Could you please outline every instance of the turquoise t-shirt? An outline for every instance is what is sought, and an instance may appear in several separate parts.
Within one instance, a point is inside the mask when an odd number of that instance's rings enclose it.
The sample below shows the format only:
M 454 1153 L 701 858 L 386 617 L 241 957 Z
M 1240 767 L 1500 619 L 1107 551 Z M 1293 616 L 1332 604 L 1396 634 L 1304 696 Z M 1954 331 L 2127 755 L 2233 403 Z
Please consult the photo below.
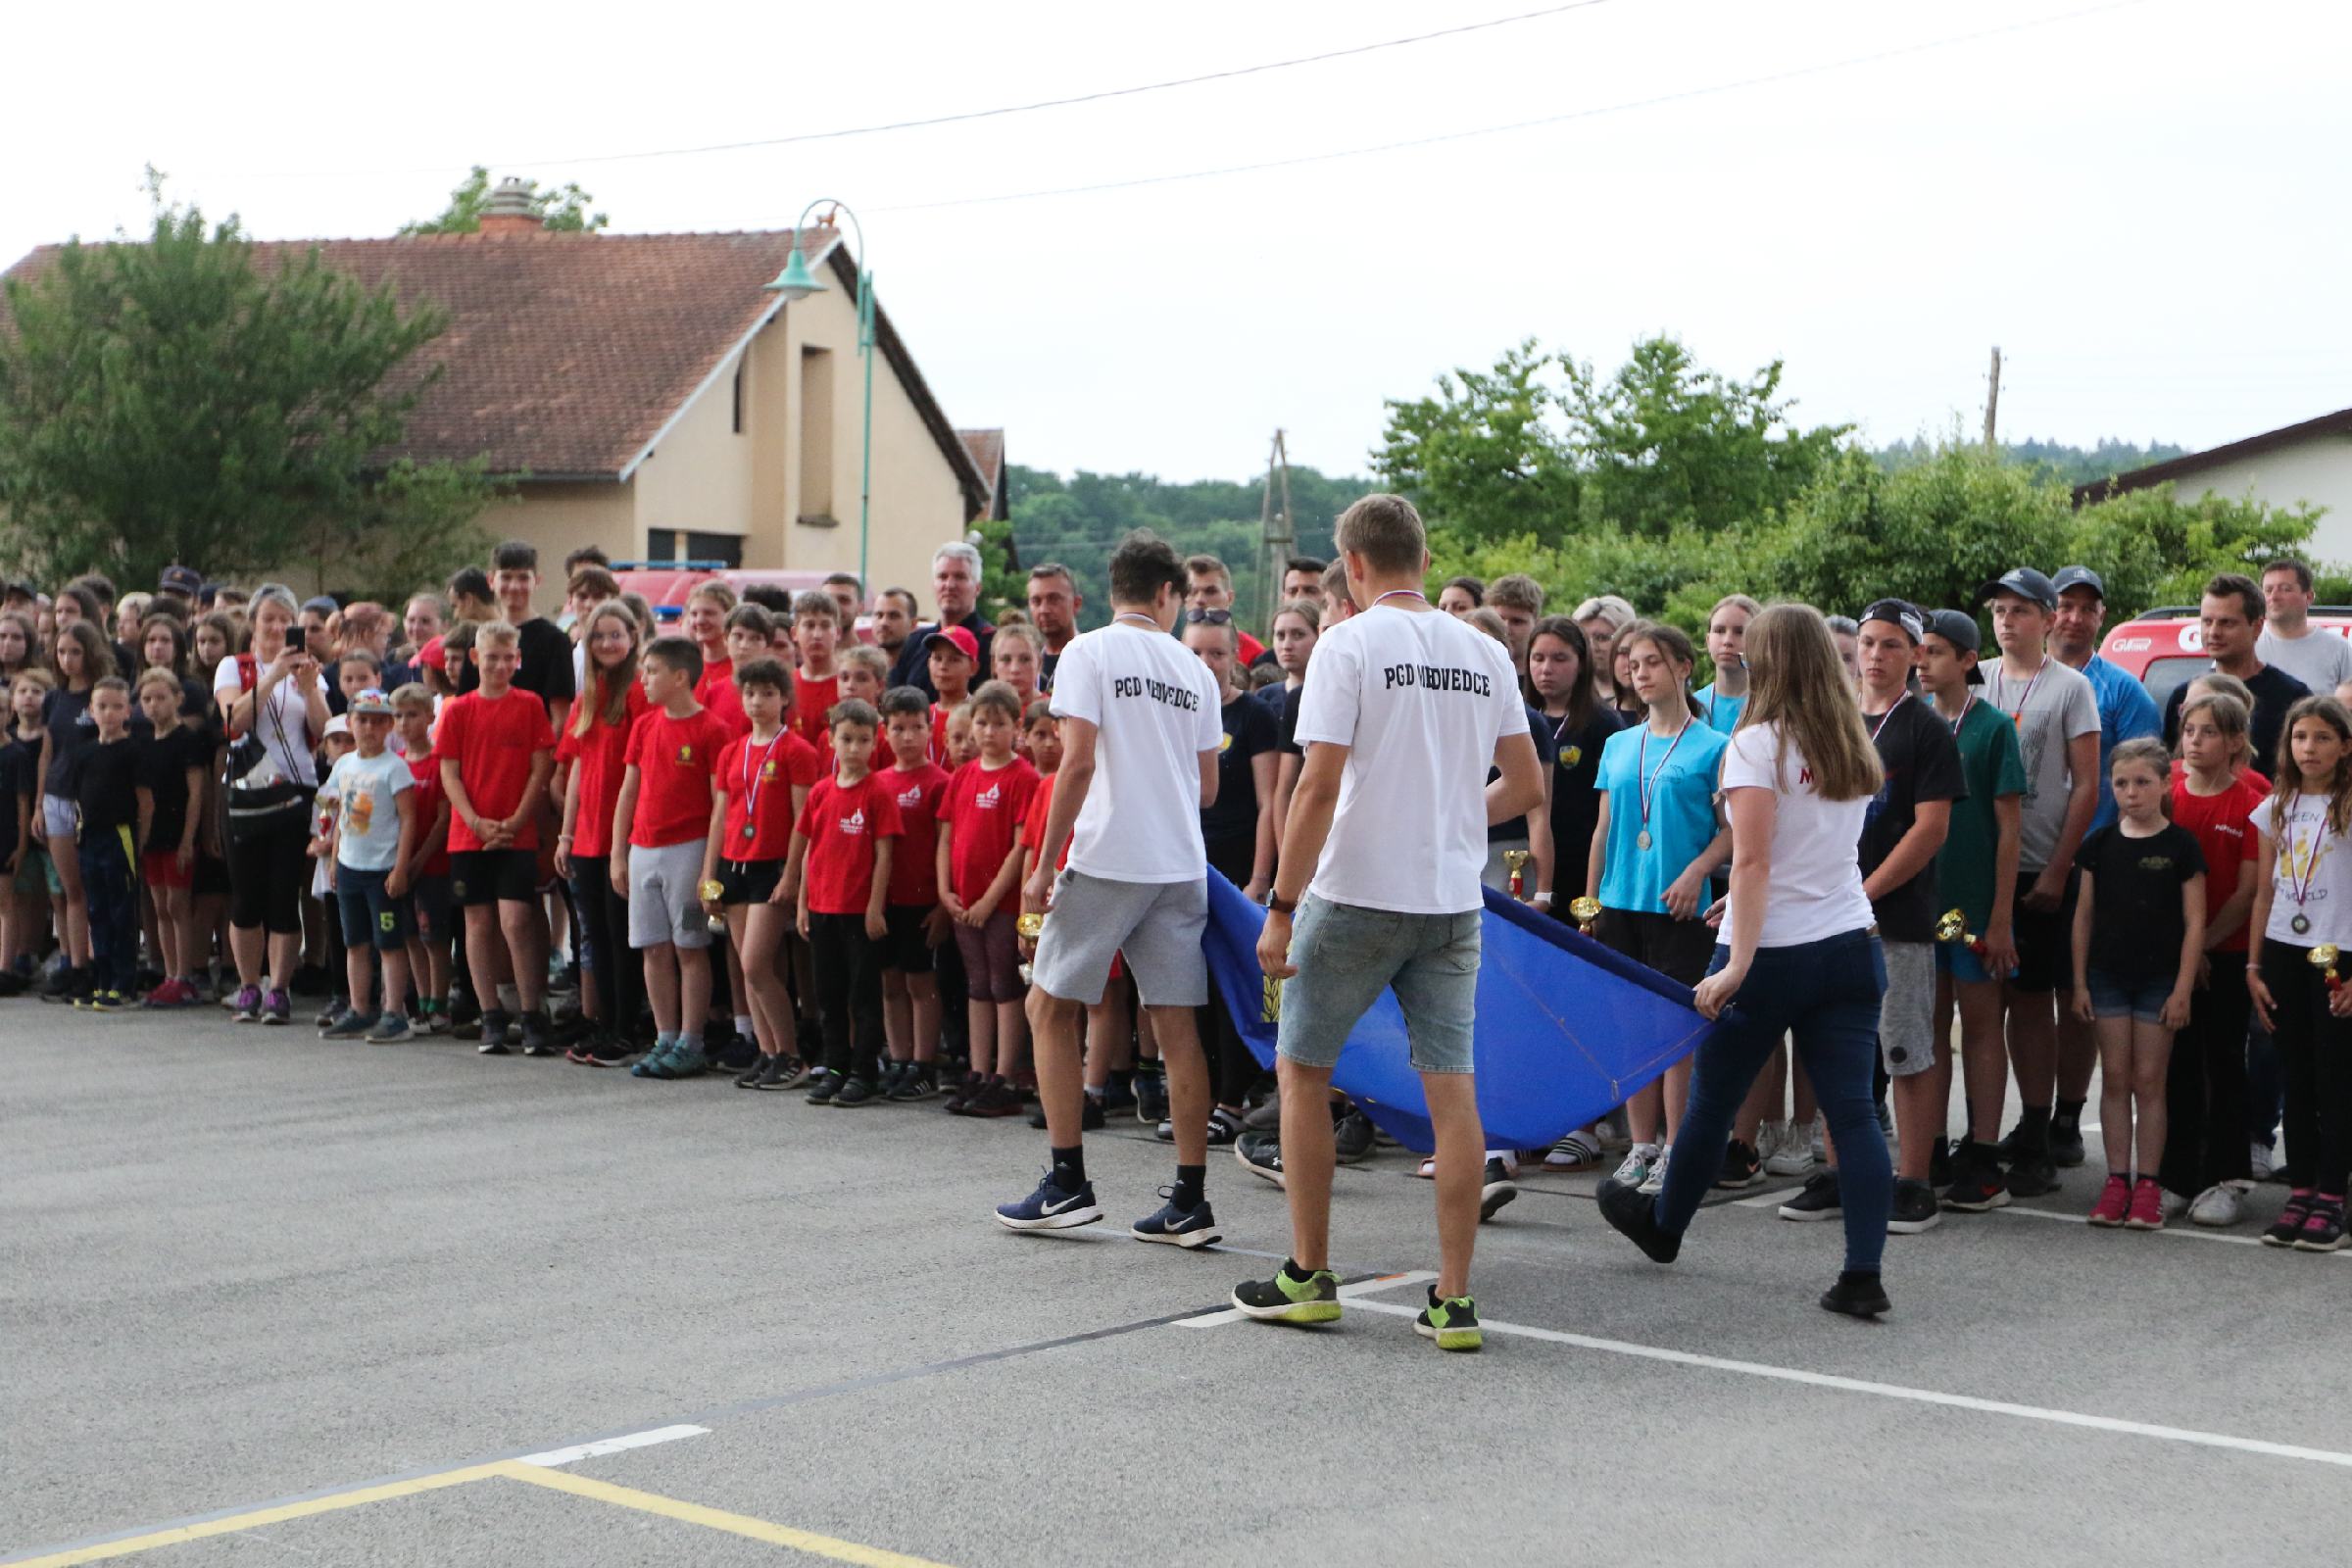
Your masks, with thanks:
M 1694 721 L 1683 732 L 1679 743 L 1650 734 L 1645 721 L 1607 738 L 1594 787 L 1606 795 L 1610 816 L 1599 900 L 1605 906 L 1638 912 L 1665 913 L 1664 892 L 1712 842 L 1718 830 L 1713 802 L 1728 736 Z M 1655 773 L 1647 826 L 1652 847 L 1641 849 L 1642 774 Z
M 1693 691 L 1693 698 L 1706 716 L 1706 722 L 1711 728 L 1727 736 L 1735 731 L 1747 700 L 1746 696 L 1717 696 L 1714 684 Z

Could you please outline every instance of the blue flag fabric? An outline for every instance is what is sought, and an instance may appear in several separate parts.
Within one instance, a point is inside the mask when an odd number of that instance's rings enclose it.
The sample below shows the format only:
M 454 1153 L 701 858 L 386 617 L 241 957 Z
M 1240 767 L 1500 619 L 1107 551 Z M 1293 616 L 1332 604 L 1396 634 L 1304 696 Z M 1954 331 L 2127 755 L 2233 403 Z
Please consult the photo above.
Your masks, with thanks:
M 1697 1047 L 1713 1026 L 1690 1006 L 1691 991 L 1580 934 L 1573 927 L 1489 889 L 1483 918 L 1483 956 L 1477 991 L 1474 1049 L 1479 1107 L 1491 1148 L 1538 1149 L 1607 1112 Z M 1333 1079 L 1383 1129 L 1411 1151 L 1429 1152 L 1435 1142 L 1418 1073 L 1410 1066 L 1406 1030 L 1393 992 L 1384 992 L 1344 1046 Z M 1208 872 L 1209 915 L 1203 945 L 1213 980 L 1245 1042 L 1264 1065 L 1274 1061 L 1278 1025 L 1265 1017 L 1265 979 L 1255 952 L 1265 912 L 1213 868 Z

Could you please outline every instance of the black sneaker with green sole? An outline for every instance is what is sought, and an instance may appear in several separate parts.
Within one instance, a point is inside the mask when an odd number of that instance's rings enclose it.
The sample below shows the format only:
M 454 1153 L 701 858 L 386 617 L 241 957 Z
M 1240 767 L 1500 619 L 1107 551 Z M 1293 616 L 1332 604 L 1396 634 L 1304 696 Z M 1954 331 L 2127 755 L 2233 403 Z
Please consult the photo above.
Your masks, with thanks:
M 1439 1348 L 1449 1351 L 1477 1351 L 1483 1347 L 1483 1335 L 1473 1299 L 1467 1296 L 1442 1299 L 1432 1287 L 1428 1294 L 1428 1303 L 1413 1321 L 1416 1333 L 1435 1342 Z
M 1337 1275 L 1328 1268 L 1295 1274 L 1296 1264 L 1287 1260 L 1270 1279 L 1245 1282 L 1234 1289 L 1230 1298 L 1233 1307 L 1252 1319 L 1305 1325 L 1339 1321 L 1342 1313 Z

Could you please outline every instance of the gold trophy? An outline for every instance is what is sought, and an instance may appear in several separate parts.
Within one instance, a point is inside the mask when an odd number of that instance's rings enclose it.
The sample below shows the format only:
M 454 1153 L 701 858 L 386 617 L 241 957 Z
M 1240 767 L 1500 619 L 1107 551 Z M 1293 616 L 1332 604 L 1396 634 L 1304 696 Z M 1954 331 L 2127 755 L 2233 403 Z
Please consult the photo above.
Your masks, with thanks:
M 1588 936 L 1592 935 L 1601 908 L 1597 899 L 1585 895 L 1570 902 L 1568 911 L 1581 933 Z
M 1502 852 L 1509 875 L 1508 889 L 1510 898 L 1516 901 L 1524 901 L 1524 869 L 1532 855 L 1532 851 L 1513 849 Z
M 1016 923 L 1016 933 L 1019 939 L 1034 943 L 1042 937 L 1046 916 L 1045 912 L 1025 911 L 1018 915 Z
M 1267 976 L 1263 983 L 1261 1021 L 1269 1023 L 1279 1023 L 1284 982 L 1282 978 L 1275 976 Z
M 2336 968 L 2340 954 L 2339 948 L 2331 943 L 2313 948 L 2308 955 L 2308 963 L 2323 972 L 2328 991 L 2332 993 L 2341 990 L 2343 983 Z
M 1967 932 L 1964 911 L 1956 907 L 1945 912 L 1936 922 L 1935 934 L 1937 943 L 1961 943 L 1981 958 L 1985 951 L 1982 935 Z
M 702 899 L 706 904 L 717 902 L 724 897 L 725 887 L 721 881 L 714 879 L 702 881 L 698 890 Z M 723 913 L 707 915 L 707 928 L 714 937 L 724 937 L 727 933 L 727 923 Z

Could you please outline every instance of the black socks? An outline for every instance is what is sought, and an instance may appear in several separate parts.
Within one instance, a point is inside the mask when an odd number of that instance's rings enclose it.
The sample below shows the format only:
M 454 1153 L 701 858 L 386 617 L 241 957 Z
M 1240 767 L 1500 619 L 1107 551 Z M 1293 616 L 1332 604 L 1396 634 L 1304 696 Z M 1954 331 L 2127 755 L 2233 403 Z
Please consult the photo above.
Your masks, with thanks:
M 1204 1200 L 1205 1165 L 1178 1165 L 1172 1200 L 1178 1207 L 1189 1209 L 1199 1206 Z
M 2079 1100 L 2074 1101 L 2060 1100 L 2056 1102 L 2052 1121 L 2054 1126 L 2071 1131 L 2077 1130 L 2086 1102 Z
M 1053 1174 L 1056 1186 L 1066 1193 L 1075 1193 L 1086 1184 L 1084 1152 L 1081 1148 L 1055 1149 L 1051 1151 Z

